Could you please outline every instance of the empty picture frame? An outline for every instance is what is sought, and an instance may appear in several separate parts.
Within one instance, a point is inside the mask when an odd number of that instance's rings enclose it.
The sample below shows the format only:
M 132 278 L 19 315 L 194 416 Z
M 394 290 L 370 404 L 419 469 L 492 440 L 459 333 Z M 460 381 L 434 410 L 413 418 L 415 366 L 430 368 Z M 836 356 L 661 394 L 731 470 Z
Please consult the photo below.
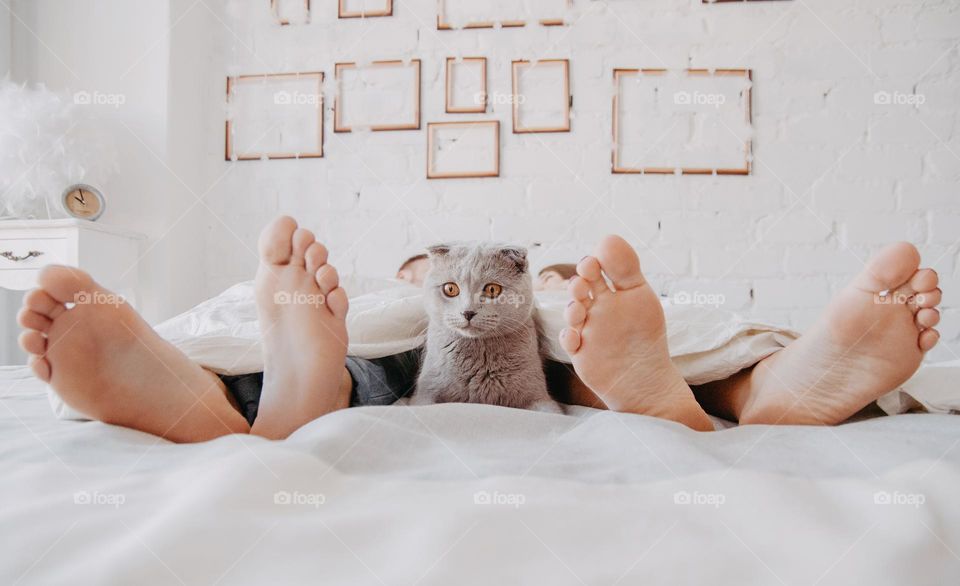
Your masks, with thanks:
M 399 60 L 387 61 L 376 61 L 363 67 L 353 63 L 336 63 L 337 94 L 335 102 L 334 127 L 335 132 L 350 132 L 357 128 L 368 128 L 375 131 L 419 130 L 421 126 L 421 60 L 415 59 L 408 62 Z
M 749 175 L 751 171 L 752 151 L 752 75 L 750 69 L 693 69 L 674 71 L 662 69 L 615 69 L 614 74 L 612 173 Z
M 347 18 L 357 18 L 384 17 L 393 15 L 393 0 L 338 0 L 338 17 L 342 19 Z
M 450 122 L 428 123 L 427 179 L 499 177 L 500 173 L 500 121 L 488 121 Z
M 514 61 L 512 74 L 513 82 L 513 133 L 569 132 L 571 127 L 570 120 L 571 103 L 570 86 L 569 59 L 548 59 L 534 62 L 526 61 Z
M 324 76 L 322 72 L 246 75 L 227 78 L 226 93 L 228 116 L 226 123 L 225 160 L 240 160 L 321 158 L 324 154 L 323 85 Z
M 570 0 L 438 0 L 437 30 L 444 30 L 504 27 L 524 27 L 528 21 L 537 22 L 544 26 L 559 26 L 565 24 L 565 18 L 570 8 Z
M 458 61 L 454 56 L 446 59 L 446 71 L 445 112 L 450 113 L 486 113 L 487 101 L 487 59 L 483 57 L 465 57 Z
M 270 0 L 271 10 L 276 21 L 281 25 L 290 25 L 291 23 L 306 24 L 310 23 L 311 11 L 311 0 Z

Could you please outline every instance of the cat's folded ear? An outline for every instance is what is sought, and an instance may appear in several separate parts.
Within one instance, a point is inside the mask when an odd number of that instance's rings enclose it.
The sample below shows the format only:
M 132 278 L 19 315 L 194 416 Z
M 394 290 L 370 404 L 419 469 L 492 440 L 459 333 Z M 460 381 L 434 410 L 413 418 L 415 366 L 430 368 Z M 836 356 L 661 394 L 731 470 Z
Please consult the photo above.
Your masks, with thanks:
M 502 258 L 513 263 L 516 267 L 518 273 L 523 273 L 527 271 L 528 267 L 528 263 L 527 256 L 528 252 L 526 248 L 514 246 L 500 248 L 499 253 Z
M 447 244 L 437 244 L 427 247 L 427 252 L 430 258 L 442 257 L 447 256 L 451 250 L 451 246 Z

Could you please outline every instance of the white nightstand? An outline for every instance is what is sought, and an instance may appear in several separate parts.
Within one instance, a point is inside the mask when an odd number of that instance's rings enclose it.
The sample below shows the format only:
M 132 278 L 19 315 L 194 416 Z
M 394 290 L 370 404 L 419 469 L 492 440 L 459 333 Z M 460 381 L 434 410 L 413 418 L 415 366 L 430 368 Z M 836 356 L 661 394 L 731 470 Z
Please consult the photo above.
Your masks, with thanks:
M 38 271 L 48 264 L 62 264 L 80 268 L 88 272 L 102 285 L 122 295 L 134 306 L 138 305 L 138 261 L 140 244 L 144 237 L 133 232 L 83 220 L 63 219 L 59 220 L 22 220 L 0 221 L 0 288 L 17 291 L 24 291 L 35 287 Z M 20 355 L 11 351 L 17 335 L 14 317 L 19 307 L 3 307 L 12 303 L 0 301 L 1 321 L 5 326 L 0 331 L 0 364 L 8 363 L 14 354 L 19 362 Z M 9 294 L 2 299 L 12 299 Z

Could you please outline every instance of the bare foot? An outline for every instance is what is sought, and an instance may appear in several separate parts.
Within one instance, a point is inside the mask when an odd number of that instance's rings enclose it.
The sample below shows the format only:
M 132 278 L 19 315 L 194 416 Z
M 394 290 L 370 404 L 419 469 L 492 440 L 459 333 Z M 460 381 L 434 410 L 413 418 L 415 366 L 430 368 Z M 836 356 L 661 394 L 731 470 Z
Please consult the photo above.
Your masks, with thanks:
M 570 289 L 573 300 L 566 310 L 565 317 L 569 326 L 560 333 L 560 343 L 570 355 L 576 372 L 582 380 L 610 409 L 654 416 L 674 420 L 699 431 L 712 431 L 715 427 L 695 399 L 693 393 L 671 361 L 668 350 L 664 315 L 658 296 L 649 286 L 641 273 L 637 254 L 628 243 L 618 236 L 607 236 L 597 248 L 595 256 L 581 260 L 577 268 L 579 276 L 571 280 Z M 611 292 L 603 278 L 602 273 L 610 279 L 616 290 Z
M 936 308 L 941 298 L 937 274 L 931 269 L 918 269 L 921 255 L 910 243 L 897 243 L 887 247 L 872 258 L 863 272 L 830 303 L 821 319 L 811 330 L 785 349 L 763 360 L 752 370 L 750 389 L 740 416 L 740 423 L 838 424 L 886 393 L 894 390 L 916 372 L 925 353 L 936 345 L 940 336 L 934 328 L 940 317 Z
M 101 287 L 85 272 L 65 266 L 48 266 L 38 276 L 39 288 L 26 295 L 17 321 L 25 330 L 20 337 L 20 345 L 30 356 L 30 365 L 37 377 L 51 385 L 68 405 L 95 419 L 140 430 L 178 442 L 202 441 L 233 433 L 246 433 L 249 427 L 243 417 L 228 403 L 223 385 L 216 376 L 200 367 L 163 339 L 119 296 Z
M 351 381 L 345 367 L 348 340 L 345 322 L 348 305 L 347 295 L 340 286 L 337 271 L 327 263 L 328 251 L 309 230 L 299 229 L 291 217 L 279 217 L 261 233 L 259 248 L 261 260 L 256 279 L 256 294 L 265 361 L 263 388 L 258 414 L 250 433 L 273 439 L 284 438 L 305 424 L 329 412 L 349 406 Z

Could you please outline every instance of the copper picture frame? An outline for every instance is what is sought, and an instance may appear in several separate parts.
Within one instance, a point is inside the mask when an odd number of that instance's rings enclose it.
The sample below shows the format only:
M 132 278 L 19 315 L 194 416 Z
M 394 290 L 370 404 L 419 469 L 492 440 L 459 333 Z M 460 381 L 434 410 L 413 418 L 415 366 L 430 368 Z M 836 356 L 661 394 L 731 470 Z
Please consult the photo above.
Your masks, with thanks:
M 230 104 L 236 86 L 243 83 L 258 81 L 265 82 L 272 80 L 294 79 L 298 80 L 311 77 L 317 77 L 317 107 L 318 113 L 317 146 L 316 151 L 298 152 L 250 152 L 240 153 L 235 151 L 233 138 L 234 121 L 231 117 L 227 119 L 225 125 L 225 160 L 231 162 L 235 160 L 242 161 L 269 159 L 295 159 L 322 158 L 324 154 L 324 103 L 323 92 L 324 72 L 303 72 L 301 73 L 282 73 L 243 75 L 226 78 L 226 102 Z
M 620 155 L 619 101 L 621 90 L 621 78 L 630 75 L 644 75 L 661 76 L 667 74 L 667 69 L 658 68 L 632 69 L 614 69 L 612 174 L 674 174 L 679 170 L 682 175 L 749 175 L 752 169 L 752 139 L 746 139 L 744 149 L 744 167 L 733 168 L 679 167 L 626 167 L 621 164 Z M 745 78 L 744 100 L 745 121 L 748 126 L 752 124 L 752 69 L 718 69 L 712 70 L 700 68 L 684 70 L 688 76 L 736 76 Z
M 428 123 L 427 158 L 427 179 L 434 179 L 490 178 L 500 176 L 500 159 L 501 155 L 500 142 L 500 122 L 496 120 L 485 120 L 483 121 L 443 122 Z M 455 171 L 437 171 L 436 142 L 435 134 L 437 130 L 442 129 L 462 128 L 467 130 L 487 126 L 492 134 L 492 152 L 493 156 L 491 168 L 487 170 Z
M 569 132 L 571 128 L 571 109 L 572 99 L 570 89 L 570 59 L 543 59 L 535 62 L 524 60 L 513 61 L 512 66 L 513 130 L 514 134 L 535 133 L 546 133 Z M 523 75 L 521 71 L 524 67 L 537 67 L 544 64 L 552 65 L 558 64 L 562 67 L 563 75 L 563 99 L 564 119 L 563 123 L 557 126 L 539 126 L 529 127 L 521 124 L 521 99 L 520 86 Z
M 525 27 L 528 22 L 521 20 L 503 20 L 501 21 L 477 21 L 469 22 L 463 25 L 462 29 L 476 29 L 493 28 L 498 24 L 504 28 L 518 28 Z M 437 26 L 437 30 L 454 30 L 453 26 L 445 20 L 446 14 L 446 3 L 450 0 L 437 0 L 438 4 Z M 543 26 L 562 26 L 566 23 L 563 18 L 545 18 L 538 21 Z M 565 9 L 570 10 L 571 0 L 564 0 Z
M 486 113 L 488 101 L 488 70 L 486 57 L 464 57 L 459 61 L 454 57 L 447 57 L 446 64 L 445 113 Z M 480 84 L 481 89 L 479 95 L 482 99 L 476 100 L 474 105 L 463 106 L 454 104 L 454 68 L 465 63 L 480 63 L 481 67 Z
M 366 12 L 362 10 L 358 11 L 352 11 L 348 10 L 347 5 L 348 0 L 338 0 L 338 18 L 342 19 L 353 18 L 388 17 L 393 15 L 393 0 L 383 0 L 384 4 L 384 8 L 380 11 Z
M 282 18 L 279 13 L 279 4 L 280 0 L 270 0 L 271 11 L 276 21 L 282 26 L 287 26 L 291 24 L 291 20 Z M 304 0 L 306 18 L 304 22 L 306 24 L 310 23 L 311 17 L 311 0 Z
M 374 68 L 407 67 L 415 67 L 414 96 L 414 120 L 408 123 L 371 125 L 370 130 L 375 131 L 387 131 L 420 130 L 421 126 L 421 59 L 413 59 L 408 62 L 401 60 L 374 61 L 367 67 Z M 348 69 L 354 69 L 358 67 L 355 62 L 335 64 L 335 74 L 337 85 L 337 93 L 334 105 L 334 131 L 338 133 L 345 132 L 352 132 L 353 128 L 344 124 L 342 118 L 342 107 L 341 103 L 343 99 L 342 86 L 342 72 Z

